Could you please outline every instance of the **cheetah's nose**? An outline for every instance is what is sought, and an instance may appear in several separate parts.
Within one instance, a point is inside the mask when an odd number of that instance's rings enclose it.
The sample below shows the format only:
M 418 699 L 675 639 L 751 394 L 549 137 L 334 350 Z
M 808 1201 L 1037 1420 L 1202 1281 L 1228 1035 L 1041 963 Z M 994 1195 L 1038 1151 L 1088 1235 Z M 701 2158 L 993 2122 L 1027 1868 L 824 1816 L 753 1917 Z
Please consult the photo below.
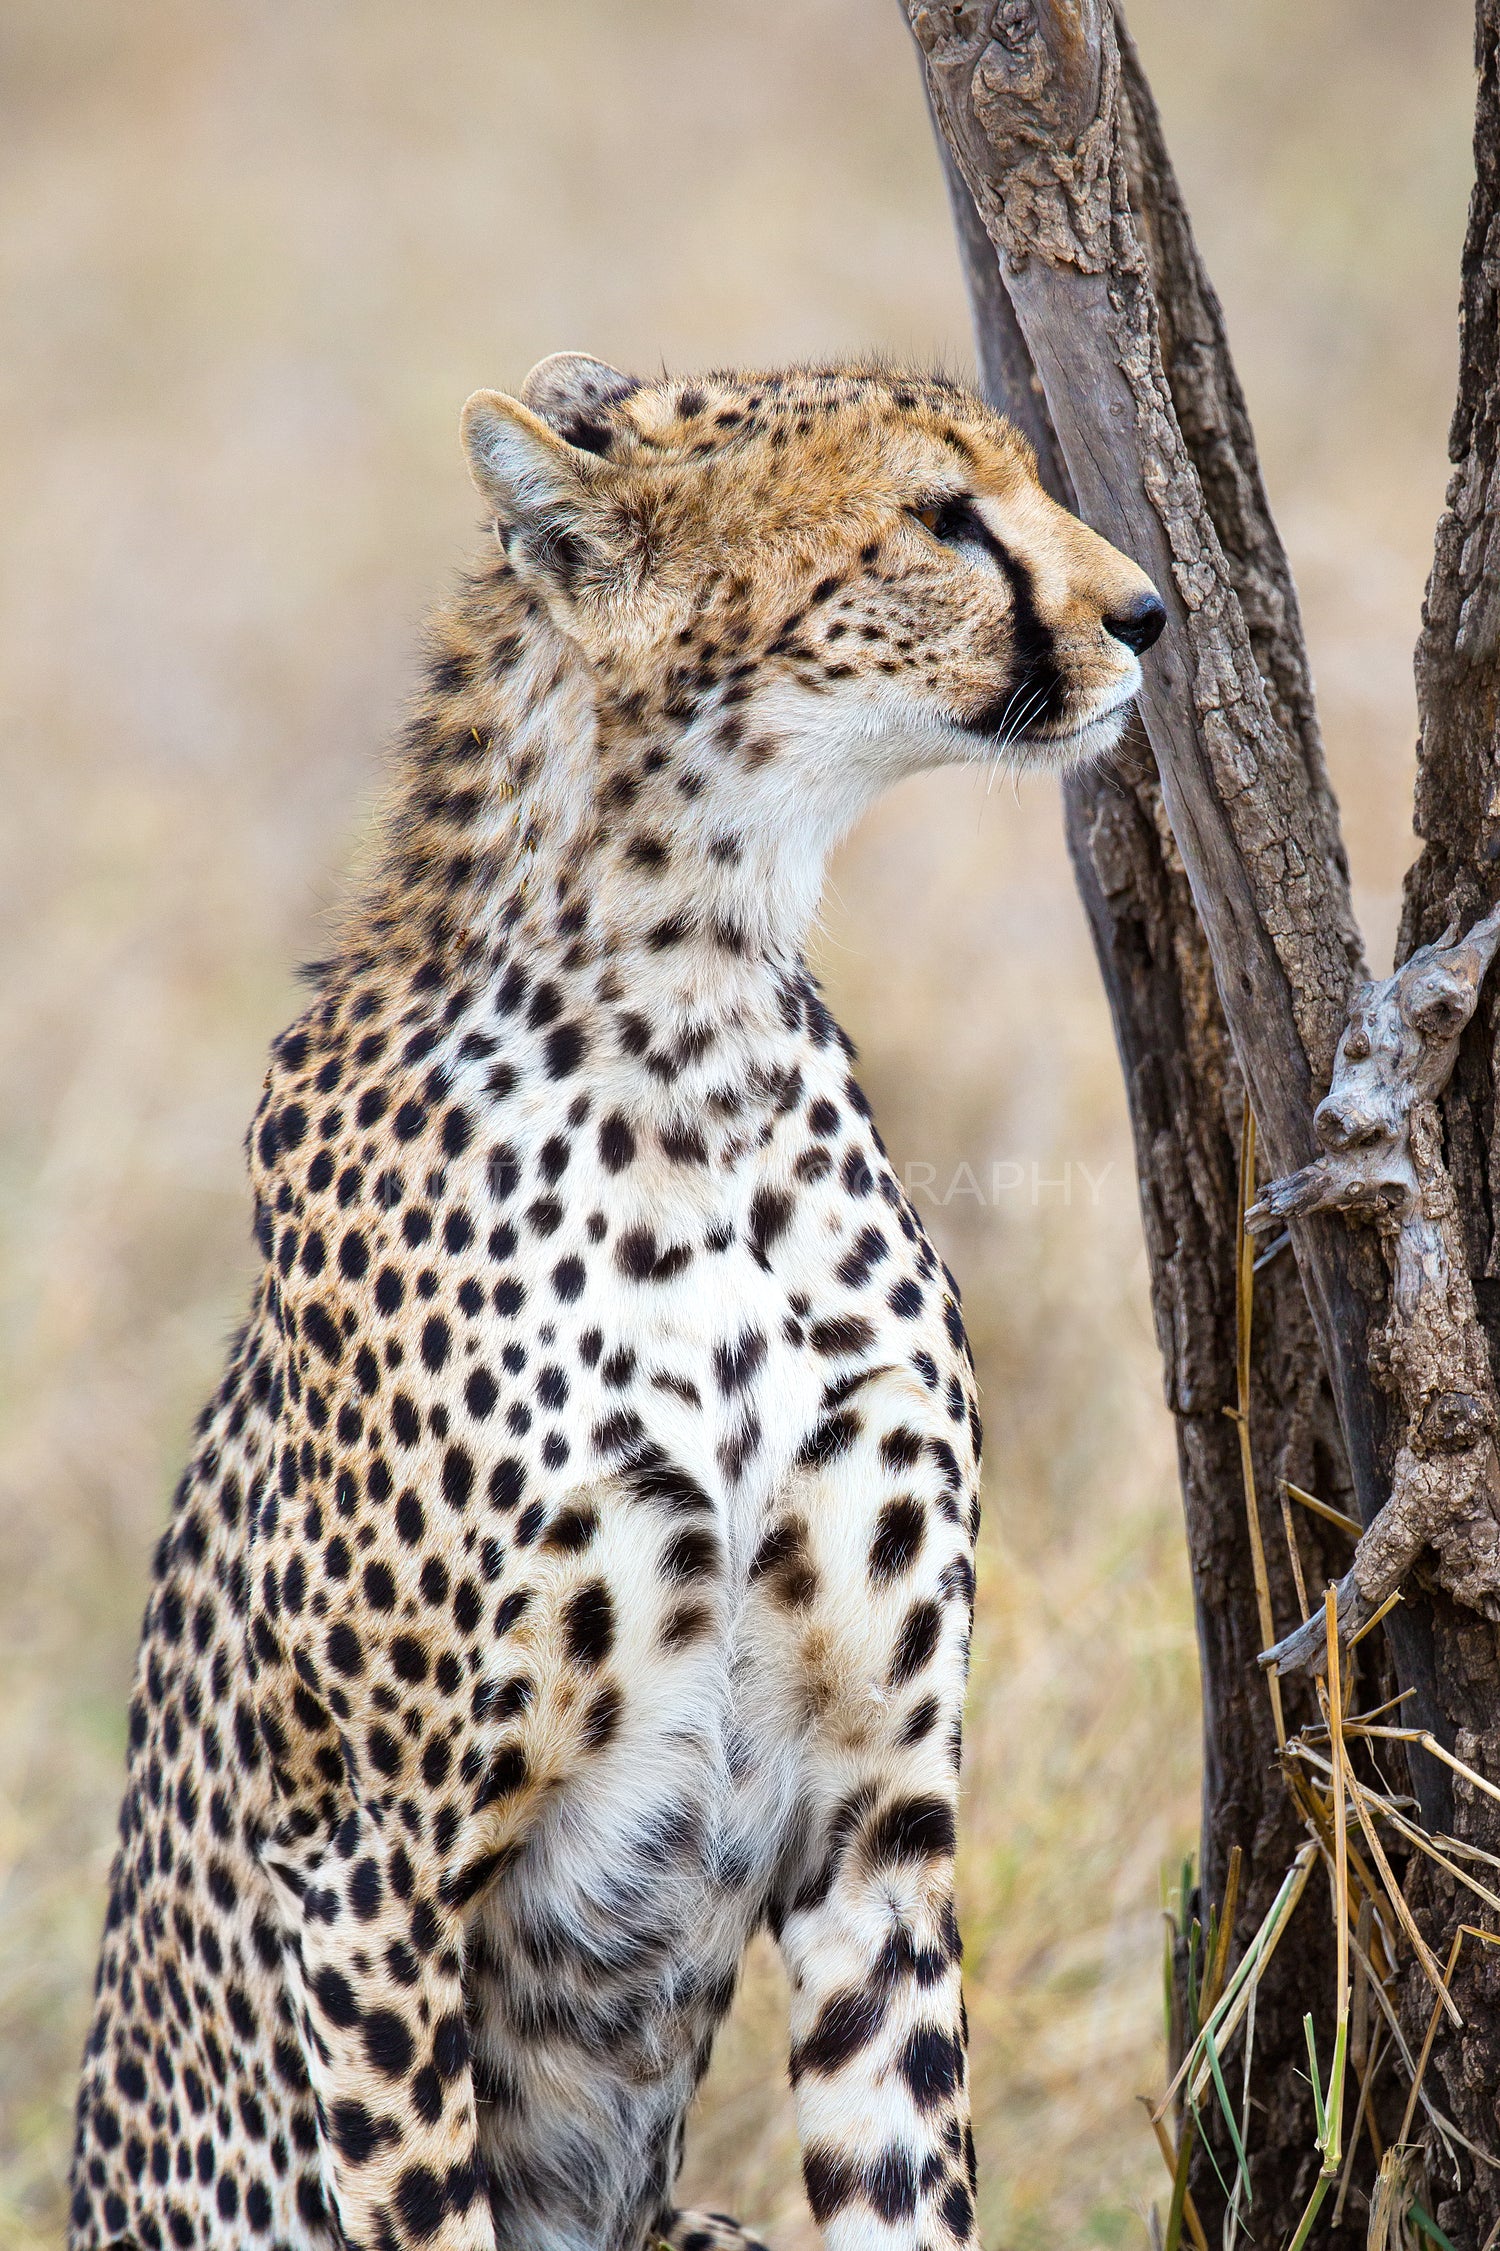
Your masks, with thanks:
M 1124 611 L 1103 617 L 1104 628 L 1113 637 L 1138 654 L 1150 648 L 1160 636 L 1166 620 L 1166 610 L 1161 598 L 1153 589 L 1139 594 Z

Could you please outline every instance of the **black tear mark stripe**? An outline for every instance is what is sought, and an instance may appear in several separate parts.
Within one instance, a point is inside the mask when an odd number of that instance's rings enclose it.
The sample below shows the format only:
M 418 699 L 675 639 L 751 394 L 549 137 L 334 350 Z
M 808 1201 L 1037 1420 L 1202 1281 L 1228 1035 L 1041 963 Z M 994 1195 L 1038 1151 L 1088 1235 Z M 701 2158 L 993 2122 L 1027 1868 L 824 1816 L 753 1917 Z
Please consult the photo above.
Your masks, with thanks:
M 1006 579 L 1011 594 L 1013 626 L 1012 668 L 1006 692 L 964 723 L 970 731 L 999 735 L 1024 712 L 1026 727 L 1062 717 L 1067 687 L 1058 663 L 1053 633 L 1039 614 L 1031 568 L 992 533 L 977 509 L 970 507 L 964 533 L 984 548 Z

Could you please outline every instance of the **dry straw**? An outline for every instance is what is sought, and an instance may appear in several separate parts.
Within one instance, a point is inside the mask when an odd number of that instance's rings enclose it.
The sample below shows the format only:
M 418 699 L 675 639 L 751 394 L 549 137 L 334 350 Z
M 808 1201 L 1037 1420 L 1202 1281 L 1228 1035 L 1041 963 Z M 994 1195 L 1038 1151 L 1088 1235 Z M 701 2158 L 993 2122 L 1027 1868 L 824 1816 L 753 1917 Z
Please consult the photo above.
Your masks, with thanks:
M 1347 1681 L 1337 1631 L 1335 1587 L 1323 1594 L 1325 1657 L 1317 1685 L 1320 1721 L 1288 1738 L 1275 1668 L 1266 1674 L 1283 1778 L 1308 1832 L 1266 1914 L 1230 1969 L 1240 1877 L 1239 1848 L 1232 1854 L 1221 1912 L 1210 1909 L 1206 1934 L 1190 1916 L 1191 1870 L 1185 1868 L 1174 1929 L 1185 1957 L 1183 2054 L 1163 2096 L 1147 2111 L 1172 2184 L 1166 2222 L 1151 2213 L 1151 2239 L 1165 2251 L 1209 2251 L 1203 2225 L 1187 2187 L 1191 2152 L 1199 2139 L 1218 2168 L 1201 2110 L 1212 2093 L 1235 2163 L 1223 2231 L 1223 2251 L 1249 2236 L 1252 2190 L 1245 2140 L 1252 2098 L 1255 1995 L 1318 1863 L 1328 1876 L 1336 1955 L 1334 2046 L 1324 2079 L 1310 2011 L 1304 2018 L 1318 2172 L 1306 2208 L 1283 2251 L 1306 2251 L 1325 2217 L 1336 2227 L 1344 2218 L 1360 2138 L 1366 2139 L 1377 2168 L 1366 2233 L 1371 2251 L 1453 2251 L 1429 2207 L 1428 2170 L 1441 2163 L 1458 2181 L 1461 2151 L 1475 2164 L 1500 2169 L 1500 2158 L 1469 2141 L 1433 2103 L 1425 2081 L 1440 2020 L 1462 2025 L 1450 1987 L 1464 1941 L 1500 1947 L 1500 1935 L 1475 1923 L 1461 1924 L 1441 1965 L 1419 1930 L 1381 1837 L 1384 1830 L 1406 1851 L 1423 1854 L 1490 1911 L 1500 1916 L 1500 1858 L 1421 1827 L 1411 1798 L 1363 1779 L 1350 1768 L 1349 1746 L 1362 1743 L 1374 1772 L 1379 1744 L 1417 1745 L 1492 1800 L 1500 1791 L 1424 1730 L 1381 1722 L 1405 1697 L 1363 1714 L 1345 1711 Z M 1249 1385 L 1254 1261 L 1241 1216 L 1237 1262 L 1237 1398 L 1227 1412 L 1237 1428 L 1262 1646 L 1276 1641 L 1251 1450 Z M 1343 1512 L 1289 1482 L 1282 1487 L 1281 1514 L 1304 1622 L 1310 1613 L 1289 1505 L 1293 1501 L 1357 1539 L 1360 1527 Z M 1398 2021 L 1397 1981 L 1407 1960 L 1415 1961 L 1433 1992 L 1424 2038 L 1415 2057 Z M 1372 2098 L 1377 2080 L 1388 2069 L 1405 2077 L 1408 2093 L 1397 2140 L 1383 2147 Z M 1240 1144 L 1240 1211 L 1246 1211 L 1254 1194 L 1255 1128 L 1247 1103 Z M 1242 2091 L 1238 2110 L 1230 2096 L 1228 2064 L 1235 2057 Z M 1359 1641 L 1394 1607 L 1394 1596 L 1360 1630 Z

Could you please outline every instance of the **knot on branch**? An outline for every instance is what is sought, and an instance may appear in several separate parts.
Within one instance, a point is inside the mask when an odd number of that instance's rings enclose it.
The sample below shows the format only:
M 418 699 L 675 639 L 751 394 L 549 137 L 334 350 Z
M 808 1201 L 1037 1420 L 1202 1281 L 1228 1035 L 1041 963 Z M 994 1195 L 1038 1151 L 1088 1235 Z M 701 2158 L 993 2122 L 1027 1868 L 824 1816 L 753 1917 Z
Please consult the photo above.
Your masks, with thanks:
M 1365 1530 L 1338 1595 L 1340 1633 L 1353 1632 L 1395 1594 L 1425 1547 L 1436 1549 L 1439 1582 L 1456 1598 L 1490 1618 L 1500 1618 L 1500 1468 L 1495 1441 L 1500 1414 L 1459 1231 L 1453 1190 L 1443 1160 L 1437 1098 L 1451 1075 L 1461 1034 L 1474 1012 L 1481 983 L 1500 944 L 1500 906 L 1458 940 L 1456 923 L 1387 979 L 1366 984 L 1356 993 L 1338 1046 L 1330 1090 L 1313 1115 L 1324 1154 L 1299 1172 L 1268 1184 L 1246 1218 L 1257 1231 L 1321 1210 L 1377 1223 L 1392 1276 L 1390 1316 L 1372 1344 L 1371 1367 L 1404 1411 L 1404 1428 L 1390 1498 Z M 1283 1671 L 1315 1667 L 1321 1652 L 1321 1620 L 1262 1656 Z
M 1494 1431 L 1494 1418 L 1490 1403 L 1473 1393 L 1448 1391 L 1432 1396 L 1424 1406 L 1413 1433 L 1413 1450 L 1424 1455 L 1451 1454 L 1469 1450 Z
M 956 153 L 989 235 L 1017 268 L 1033 253 L 1054 264 L 1100 273 L 1108 261 L 1112 160 L 1118 121 L 1120 62 L 1112 15 L 1100 0 L 987 0 L 985 5 L 929 6 L 908 0 L 910 22 L 931 76 L 941 84 L 946 112 L 969 130 L 957 139 Z M 971 132 L 977 145 L 963 146 Z
M 1247 1217 L 1251 1229 L 1263 1230 L 1307 1213 L 1336 1210 L 1398 1230 L 1417 1213 L 1425 1185 L 1429 1218 L 1439 1220 L 1451 1206 L 1433 1103 L 1451 1075 L 1460 1035 L 1474 1013 L 1480 985 L 1500 943 L 1499 906 L 1456 943 L 1456 925 L 1434 944 L 1421 948 L 1390 978 L 1364 984 L 1355 995 L 1337 1049 L 1329 1091 L 1314 1113 L 1313 1127 L 1325 1154 L 1298 1172 L 1269 1184 Z

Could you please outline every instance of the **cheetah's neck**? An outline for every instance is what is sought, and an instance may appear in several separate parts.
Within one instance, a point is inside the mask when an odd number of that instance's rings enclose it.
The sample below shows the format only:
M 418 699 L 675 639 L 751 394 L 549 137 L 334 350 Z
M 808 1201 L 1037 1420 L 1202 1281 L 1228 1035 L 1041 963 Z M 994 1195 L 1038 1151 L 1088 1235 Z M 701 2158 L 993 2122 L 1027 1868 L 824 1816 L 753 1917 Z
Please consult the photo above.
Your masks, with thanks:
M 826 851 L 842 821 L 824 821 L 791 795 L 767 817 L 765 790 L 757 790 L 752 821 L 741 699 L 709 696 L 684 711 L 679 677 L 646 650 L 628 686 L 602 679 L 500 560 L 477 573 L 436 626 L 428 681 L 407 730 L 384 820 L 384 857 L 345 925 L 342 967 L 415 989 L 497 988 L 523 963 L 529 992 L 548 984 L 605 1004 L 621 1038 L 610 1072 L 643 1080 L 652 1109 L 712 1113 L 736 1089 L 722 1128 L 734 1143 L 785 1098 L 796 1026 L 815 1022 L 819 1045 L 834 1035 L 808 983 L 802 952 L 820 895 Z
M 828 849 L 849 819 L 844 806 L 821 808 L 816 792 L 750 790 L 746 774 L 768 754 L 764 732 L 746 748 L 741 694 L 729 682 L 684 706 L 680 677 L 657 651 L 644 650 L 628 682 L 603 679 L 520 584 L 503 557 L 476 573 L 435 628 L 429 679 L 408 727 L 385 817 L 385 857 L 345 932 L 348 951 L 371 959 L 449 962 L 465 971 L 521 946 L 534 961 L 551 954 L 565 971 L 607 964 L 617 996 L 655 1017 L 776 1020 L 788 976 L 801 980 L 804 945 L 817 910 Z

